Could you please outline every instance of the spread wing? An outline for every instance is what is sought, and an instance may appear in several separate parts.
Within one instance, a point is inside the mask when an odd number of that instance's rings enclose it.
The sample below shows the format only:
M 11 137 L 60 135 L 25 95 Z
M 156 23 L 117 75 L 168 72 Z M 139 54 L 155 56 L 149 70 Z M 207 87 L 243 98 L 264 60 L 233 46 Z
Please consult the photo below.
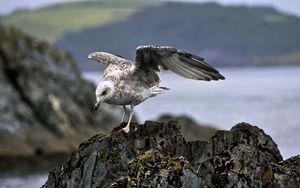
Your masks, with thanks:
M 204 80 L 208 81 L 213 80 L 226 79 L 218 71 L 211 66 L 204 62 L 203 58 L 195 55 L 178 50 L 178 49 L 166 46 L 156 46 L 150 45 L 148 46 L 139 46 L 136 51 L 136 55 L 134 60 L 135 66 L 135 71 L 143 71 L 147 72 L 152 71 L 160 71 L 162 67 L 162 69 L 166 70 L 170 70 L 183 77 L 191 79 L 200 80 Z

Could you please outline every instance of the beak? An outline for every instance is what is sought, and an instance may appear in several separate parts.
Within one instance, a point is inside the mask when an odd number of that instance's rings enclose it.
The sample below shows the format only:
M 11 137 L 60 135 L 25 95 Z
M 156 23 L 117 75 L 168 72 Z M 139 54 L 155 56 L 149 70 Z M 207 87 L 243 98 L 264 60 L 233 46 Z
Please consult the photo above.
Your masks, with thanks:
M 94 111 L 97 111 L 98 107 L 99 108 L 101 101 L 97 102 L 96 102 L 94 107 Z
M 94 107 L 94 111 L 98 111 L 97 110 L 100 106 L 100 105 L 103 100 L 103 98 L 99 98 L 101 99 L 97 98 L 97 102 L 96 102 Z

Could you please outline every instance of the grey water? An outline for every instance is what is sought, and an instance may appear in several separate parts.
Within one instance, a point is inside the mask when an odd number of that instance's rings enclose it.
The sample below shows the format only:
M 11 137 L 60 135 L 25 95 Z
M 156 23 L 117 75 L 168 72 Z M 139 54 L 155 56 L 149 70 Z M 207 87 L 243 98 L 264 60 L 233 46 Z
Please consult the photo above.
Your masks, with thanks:
M 165 86 L 172 89 L 163 94 L 149 99 L 135 108 L 138 119 L 142 122 L 146 120 L 154 120 L 163 114 L 186 115 L 190 116 L 200 123 L 205 123 L 214 125 L 220 129 L 224 129 L 228 130 L 234 125 L 240 122 L 247 122 L 260 128 L 270 135 L 277 144 L 284 159 L 300 153 L 300 72 L 300 66 L 296 67 L 276 67 L 234 68 L 226 68 L 220 69 L 221 74 L 227 78 L 223 81 L 212 81 L 208 82 L 185 79 L 170 72 L 161 75 L 161 86 Z M 86 72 L 82 75 L 95 83 L 101 82 L 101 71 L 97 72 Z
M 46 181 L 48 176 L 47 174 L 30 174 L 32 175 L 22 176 L 8 176 L 0 177 L 0 188 L 38 188 L 42 186 Z
M 223 81 L 213 81 L 209 82 L 189 80 L 168 72 L 162 75 L 161 80 L 161 85 L 172 89 L 159 96 L 149 99 L 136 107 L 136 113 L 140 122 L 147 120 L 154 120 L 163 114 L 170 114 L 179 115 L 184 114 L 190 116 L 200 123 L 212 124 L 220 129 L 224 129 L 228 130 L 237 123 L 242 122 L 247 122 L 262 128 L 266 133 L 270 135 L 277 144 L 285 160 L 294 155 L 300 154 L 300 71 L 300 67 L 268 67 L 246 68 L 227 68 L 219 69 L 222 74 L 227 78 Z M 32 174 L 34 175 L 21 176 L 0 177 L 0 188 L 37 188 L 44 184 L 47 179 L 47 174 Z M 82 75 L 96 84 L 102 79 L 102 74 L 100 70 L 97 72 L 86 72 Z

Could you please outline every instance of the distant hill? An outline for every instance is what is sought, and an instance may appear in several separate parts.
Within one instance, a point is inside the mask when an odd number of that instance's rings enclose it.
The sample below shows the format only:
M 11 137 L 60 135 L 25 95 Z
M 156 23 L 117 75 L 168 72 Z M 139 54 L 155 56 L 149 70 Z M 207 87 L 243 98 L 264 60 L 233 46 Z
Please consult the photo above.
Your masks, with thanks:
M 139 8 L 151 4 L 159 3 L 156 1 L 152 2 L 148 2 L 144 0 L 101 0 L 93 1 L 87 0 L 85 1 L 64 3 L 45 7 L 40 9 L 32 10 L 26 10 L 18 11 L 8 16 L 2 18 L 1 21 L 3 24 L 15 26 L 21 29 L 28 34 L 51 42 L 55 40 L 66 32 L 76 32 L 83 28 L 86 28 L 104 25 L 115 21 L 119 21 L 134 13 Z
M 93 28 L 85 29 L 79 32 L 68 33 L 56 41 L 56 46 L 66 49 L 72 52 L 79 63 L 80 69 L 94 69 L 96 65 L 88 62 L 87 58 L 87 54 L 95 50 L 107 51 L 131 58 L 134 55 L 135 47 L 141 44 L 160 44 L 174 46 L 187 51 L 203 56 L 209 64 L 220 66 L 242 66 L 267 64 L 292 64 L 299 63 L 300 47 L 300 19 L 296 17 L 283 14 L 271 8 L 225 7 L 212 3 L 204 4 L 168 2 L 158 6 L 148 6 L 144 9 L 130 16 L 126 19 L 103 26 Z

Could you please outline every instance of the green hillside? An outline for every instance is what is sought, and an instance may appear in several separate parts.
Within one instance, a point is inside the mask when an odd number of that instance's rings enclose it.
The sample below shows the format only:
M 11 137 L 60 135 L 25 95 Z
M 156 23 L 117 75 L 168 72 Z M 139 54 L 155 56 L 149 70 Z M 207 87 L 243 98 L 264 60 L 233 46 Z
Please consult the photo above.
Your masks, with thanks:
M 126 19 L 131 14 L 135 12 L 140 8 L 147 5 L 156 3 L 158 2 L 149 2 L 142 0 L 99 0 L 97 1 L 74 2 L 55 5 L 35 10 L 30 10 L 18 11 L 2 19 L 3 24 L 11 25 L 20 28 L 25 32 L 33 36 L 47 40 L 51 42 L 55 40 L 66 32 L 76 32 L 83 28 L 87 28 L 92 27 L 105 25 L 105 24 Z
M 226 7 L 212 3 L 205 4 L 168 2 L 160 6 L 151 6 L 128 17 L 125 21 L 112 23 L 101 27 L 97 27 L 90 29 L 85 29 L 79 32 L 66 34 L 55 43 L 58 47 L 67 49 L 74 54 L 76 59 L 80 64 L 80 69 L 93 69 L 94 64 L 88 63 L 87 54 L 93 51 L 98 50 L 111 52 L 123 56 L 132 58 L 136 47 L 142 44 L 157 44 L 174 46 L 186 51 L 194 53 L 204 57 L 208 63 L 217 66 L 239 66 L 279 64 L 300 64 L 299 56 L 300 48 L 300 18 L 283 14 L 271 8 L 247 7 L 240 6 Z
M 179 48 L 203 56 L 211 64 L 216 66 L 267 65 L 299 64 L 300 50 L 300 18 L 283 14 L 271 8 L 227 6 L 225 7 L 212 3 L 205 4 L 151 1 L 141 0 L 104 0 L 88 1 L 72 2 L 55 5 L 35 10 L 19 11 L 1 19 L 4 23 L 18 27 L 30 35 L 50 41 L 60 48 L 66 49 L 72 52 L 81 69 L 94 69 L 97 65 L 88 63 L 87 54 L 94 50 L 109 51 L 132 59 L 136 46 L 143 44 L 158 44 L 174 46 Z

